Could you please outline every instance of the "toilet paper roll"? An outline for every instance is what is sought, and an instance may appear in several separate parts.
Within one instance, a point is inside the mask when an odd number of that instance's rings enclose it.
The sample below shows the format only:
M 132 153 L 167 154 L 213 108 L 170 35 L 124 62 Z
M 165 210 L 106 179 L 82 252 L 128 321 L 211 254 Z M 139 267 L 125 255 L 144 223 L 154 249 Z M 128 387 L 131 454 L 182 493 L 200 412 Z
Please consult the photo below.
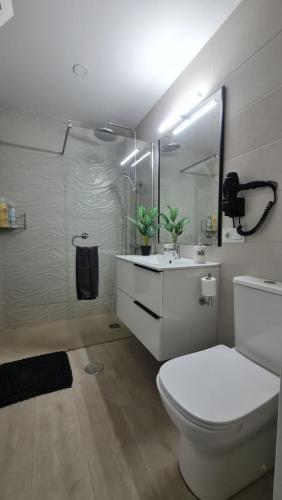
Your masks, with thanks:
M 205 297 L 212 297 L 216 296 L 216 278 L 214 277 L 202 277 L 201 280 L 201 285 L 202 295 Z

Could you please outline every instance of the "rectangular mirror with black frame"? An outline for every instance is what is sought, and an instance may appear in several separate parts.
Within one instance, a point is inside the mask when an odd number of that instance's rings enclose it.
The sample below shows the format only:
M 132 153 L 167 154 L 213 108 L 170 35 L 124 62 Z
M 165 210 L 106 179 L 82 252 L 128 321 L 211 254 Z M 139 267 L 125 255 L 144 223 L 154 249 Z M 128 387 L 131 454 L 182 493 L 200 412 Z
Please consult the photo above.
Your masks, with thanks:
M 189 223 L 184 226 L 183 232 L 178 239 L 178 243 L 194 245 L 200 241 L 203 244 L 221 246 L 222 211 L 221 198 L 223 171 L 223 158 L 224 118 L 225 88 L 223 87 L 207 99 L 203 101 L 186 115 L 182 117 L 172 130 L 162 136 L 158 142 L 159 152 L 159 177 L 158 196 L 159 212 L 168 214 L 168 205 L 179 210 L 179 216 L 189 218 Z M 159 243 L 170 243 L 170 233 L 162 226 L 159 231 Z

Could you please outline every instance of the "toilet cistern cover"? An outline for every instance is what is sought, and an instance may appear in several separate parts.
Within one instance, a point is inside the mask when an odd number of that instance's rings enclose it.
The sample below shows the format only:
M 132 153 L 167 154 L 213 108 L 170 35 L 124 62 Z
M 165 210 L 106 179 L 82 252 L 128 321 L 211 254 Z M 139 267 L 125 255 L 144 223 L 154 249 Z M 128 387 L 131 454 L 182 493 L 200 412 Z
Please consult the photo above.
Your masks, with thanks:
M 253 362 L 235 350 L 225 346 L 221 345 L 209 349 L 186 355 L 166 362 L 161 368 L 159 374 L 159 380 L 161 388 L 178 409 L 183 414 L 200 425 L 222 426 L 234 423 L 259 409 L 277 401 L 280 387 L 280 378 L 272 373 Z

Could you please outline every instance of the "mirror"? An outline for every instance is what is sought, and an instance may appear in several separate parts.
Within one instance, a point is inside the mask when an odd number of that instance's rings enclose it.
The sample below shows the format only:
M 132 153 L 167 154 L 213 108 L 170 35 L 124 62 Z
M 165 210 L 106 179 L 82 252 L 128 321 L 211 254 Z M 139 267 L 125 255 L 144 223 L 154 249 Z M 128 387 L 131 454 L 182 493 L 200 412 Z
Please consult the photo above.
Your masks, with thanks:
M 180 217 L 188 217 L 190 221 L 184 228 L 183 232 L 178 238 L 178 243 L 196 245 L 200 240 L 202 244 L 221 246 L 221 223 L 222 219 L 221 192 L 223 169 L 224 102 L 225 88 L 223 87 L 207 99 L 203 101 L 179 122 L 174 129 L 160 139 L 158 143 L 159 151 L 159 187 L 158 191 L 160 212 L 167 214 L 168 210 L 167 205 L 178 208 Z M 170 243 L 170 233 L 162 227 L 159 231 L 159 243 Z

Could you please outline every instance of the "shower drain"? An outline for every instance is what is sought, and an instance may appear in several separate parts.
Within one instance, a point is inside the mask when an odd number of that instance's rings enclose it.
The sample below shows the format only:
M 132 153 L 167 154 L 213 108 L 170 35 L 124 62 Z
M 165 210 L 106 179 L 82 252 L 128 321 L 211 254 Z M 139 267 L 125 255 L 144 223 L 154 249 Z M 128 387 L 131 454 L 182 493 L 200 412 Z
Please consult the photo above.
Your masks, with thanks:
M 121 328 L 120 324 L 118 323 L 113 323 L 108 325 L 110 329 L 116 329 Z
M 100 373 L 104 370 L 104 364 L 100 362 L 90 362 L 85 366 L 84 370 L 87 374 L 94 375 Z

